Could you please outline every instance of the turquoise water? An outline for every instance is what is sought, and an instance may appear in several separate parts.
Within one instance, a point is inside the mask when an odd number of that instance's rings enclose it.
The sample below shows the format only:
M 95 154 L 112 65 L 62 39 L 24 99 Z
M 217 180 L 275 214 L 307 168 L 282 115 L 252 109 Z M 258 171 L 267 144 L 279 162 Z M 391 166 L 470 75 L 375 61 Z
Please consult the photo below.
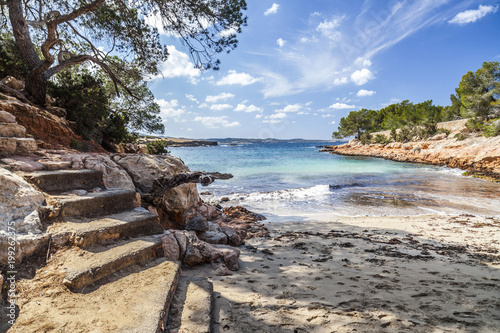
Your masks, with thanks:
M 320 153 L 316 146 L 328 144 L 324 142 L 312 143 L 263 143 L 232 146 L 224 145 L 208 147 L 171 148 L 172 155 L 180 157 L 192 171 L 215 171 L 234 174 L 234 178 L 229 180 L 219 180 L 206 187 L 199 187 L 200 192 L 209 193 L 201 197 L 207 202 L 218 202 L 222 196 L 231 199 L 226 205 L 241 205 L 267 216 L 270 221 L 300 220 L 315 219 L 331 215 L 357 216 L 362 215 L 381 215 L 459 214 L 463 213 L 492 216 L 500 216 L 500 184 L 462 176 L 462 171 L 448 168 L 416 164 L 402 163 L 372 158 L 339 156 L 327 153 Z

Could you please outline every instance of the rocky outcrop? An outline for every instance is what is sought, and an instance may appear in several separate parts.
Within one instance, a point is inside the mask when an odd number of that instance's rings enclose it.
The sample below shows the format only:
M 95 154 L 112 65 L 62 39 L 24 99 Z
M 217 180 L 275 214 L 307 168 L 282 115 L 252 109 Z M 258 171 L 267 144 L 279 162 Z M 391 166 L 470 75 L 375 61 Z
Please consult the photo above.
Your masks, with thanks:
M 458 140 L 450 134 L 446 138 L 438 137 L 434 137 L 427 141 L 413 142 L 403 144 L 399 143 L 362 145 L 358 140 L 352 140 L 346 144 L 335 146 L 327 146 L 321 150 L 340 155 L 377 157 L 401 162 L 422 163 L 461 169 L 466 170 L 472 173 L 489 177 L 496 179 L 500 179 L 500 136 L 489 138 L 478 136 L 470 137 L 463 140 Z
M 43 229 L 38 212 L 38 207 L 42 204 L 45 199 L 42 193 L 36 190 L 21 177 L 3 168 L 0 168 L 0 248 L 0 262 L 7 264 L 13 256 L 16 262 L 20 262 L 23 258 L 31 256 L 35 252 L 44 248 L 48 241 L 48 236 L 43 233 Z
M 83 138 L 75 133 L 72 129 L 74 124 L 64 118 L 66 113 L 64 109 L 53 107 L 41 108 L 27 103 L 21 102 L 16 98 L 6 95 L 0 93 L 0 109 L 15 116 L 17 123 L 25 128 L 27 133 L 37 140 L 41 140 L 40 145 L 44 148 L 50 149 L 63 147 L 68 148 L 77 143 L 84 142 Z M 85 147 L 91 151 L 99 151 L 104 152 L 103 148 L 94 142 L 89 141 L 85 141 Z
M 7 156 L 15 154 L 19 155 L 30 154 L 37 150 L 37 146 L 36 141 L 32 138 L 26 138 L 26 128 L 18 124 L 14 115 L 4 110 L 0 110 L 0 156 Z

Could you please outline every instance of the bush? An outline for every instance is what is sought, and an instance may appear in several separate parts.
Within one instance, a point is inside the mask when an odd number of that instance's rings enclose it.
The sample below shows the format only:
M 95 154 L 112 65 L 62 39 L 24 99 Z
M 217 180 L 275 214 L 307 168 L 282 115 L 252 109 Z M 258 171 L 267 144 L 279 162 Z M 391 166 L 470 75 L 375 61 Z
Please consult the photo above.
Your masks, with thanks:
M 391 140 L 384 135 L 382 134 L 377 134 L 374 139 L 375 142 L 381 144 L 387 144 L 391 142 Z
M 360 141 L 363 145 L 368 144 L 370 144 L 372 139 L 372 137 L 370 133 L 365 133 L 360 136 Z
M 493 137 L 499 135 L 500 135 L 500 118 L 498 118 L 490 121 L 484 124 L 479 124 L 478 126 L 485 137 Z
M 168 154 L 171 152 L 167 150 L 168 146 L 168 142 L 164 140 L 158 140 L 152 141 L 148 141 L 146 144 L 146 152 L 149 154 L 155 155 Z

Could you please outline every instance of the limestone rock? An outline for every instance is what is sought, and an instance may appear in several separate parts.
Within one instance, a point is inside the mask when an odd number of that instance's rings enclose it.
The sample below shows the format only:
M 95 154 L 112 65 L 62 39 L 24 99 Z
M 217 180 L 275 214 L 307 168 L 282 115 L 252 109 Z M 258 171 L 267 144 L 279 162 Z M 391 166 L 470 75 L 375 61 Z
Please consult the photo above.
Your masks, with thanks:
M 27 154 L 32 153 L 36 151 L 38 147 L 36 141 L 32 138 L 17 138 L 16 141 L 16 154 Z
M 16 123 L 0 123 L 0 136 L 3 137 L 25 137 L 26 133 L 26 128 Z
M 163 251 L 164 249 L 164 256 L 169 260 L 175 260 L 173 261 L 179 260 L 180 253 L 179 250 L 179 245 L 175 236 L 173 232 L 168 231 L 163 235 L 161 236 Z
M 0 262 L 7 262 L 8 256 L 8 251 L 4 251 L 12 241 L 10 232 L 14 232 L 16 236 L 16 261 L 20 261 L 25 257 L 44 247 L 48 240 L 48 236 L 43 233 L 37 208 L 43 203 L 45 199 L 43 194 L 36 190 L 21 177 L 3 168 L 0 168 L 0 245 L 2 249 L 0 252 Z
M 126 190 L 135 190 L 134 184 L 131 178 L 127 172 L 113 161 L 107 154 L 70 154 L 60 157 L 64 161 L 71 161 L 73 169 L 87 169 L 98 170 L 102 172 L 104 185 L 107 189 L 120 188 Z
M 179 248 L 179 255 L 181 259 L 185 256 L 187 248 L 188 240 L 186 234 L 189 232 L 185 231 L 181 231 L 177 230 L 178 231 L 175 231 L 174 235 L 177 241 Z
M 144 193 L 148 193 L 152 191 L 154 182 L 161 176 L 179 174 L 177 173 L 188 172 L 189 170 L 180 159 L 171 156 L 163 155 L 132 154 L 134 155 L 117 155 L 113 156 L 113 160 L 127 171 L 131 176 L 133 181 L 139 190 Z
M 227 243 L 227 244 L 238 247 L 238 246 L 242 245 L 243 242 L 241 237 L 231 228 L 227 226 L 223 226 L 225 227 L 222 227 L 222 230 L 227 237 L 228 242 Z
M 428 139 L 430 141 L 434 141 L 443 140 L 447 138 L 447 134 L 445 133 L 440 133 Z
M 0 155 L 10 155 L 15 153 L 17 148 L 17 142 L 16 138 L 4 137 L 0 137 Z
M 44 169 L 44 166 L 41 164 L 28 158 L 19 156 L 11 156 L 13 157 L 5 158 L 1 159 L 0 162 L 9 165 L 9 166 L 11 170 L 28 172 L 39 171 Z
M 12 76 L 8 76 L 3 79 L 2 80 L 3 85 L 4 84 L 10 88 L 20 91 L 24 89 L 25 89 L 25 83 L 21 80 L 19 80 Z
M 10 113 L 2 110 L 0 110 L 0 123 L 16 123 L 16 117 Z

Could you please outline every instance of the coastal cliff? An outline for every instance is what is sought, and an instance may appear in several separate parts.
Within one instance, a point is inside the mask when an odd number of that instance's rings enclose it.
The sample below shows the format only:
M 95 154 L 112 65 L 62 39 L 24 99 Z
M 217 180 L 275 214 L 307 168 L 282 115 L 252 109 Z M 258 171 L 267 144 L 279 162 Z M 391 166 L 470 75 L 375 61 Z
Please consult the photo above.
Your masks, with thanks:
M 462 140 L 458 140 L 451 135 L 447 136 L 443 133 L 425 141 L 412 142 L 404 143 L 394 142 L 387 144 L 372 144 L 364 145 L 355 139 L 346 144 L 334 146 L 326 146 L 320 151 L 325 151 L 334 154 L 352 156 L 365 156 L 381 158 L 401 162 L 420 163 L 457 168 L 468 171 L 471 175 L 485 176 L 497 181 L 500 180 L 500 136 L 489 138 L 479 136 L 471 137 Z

